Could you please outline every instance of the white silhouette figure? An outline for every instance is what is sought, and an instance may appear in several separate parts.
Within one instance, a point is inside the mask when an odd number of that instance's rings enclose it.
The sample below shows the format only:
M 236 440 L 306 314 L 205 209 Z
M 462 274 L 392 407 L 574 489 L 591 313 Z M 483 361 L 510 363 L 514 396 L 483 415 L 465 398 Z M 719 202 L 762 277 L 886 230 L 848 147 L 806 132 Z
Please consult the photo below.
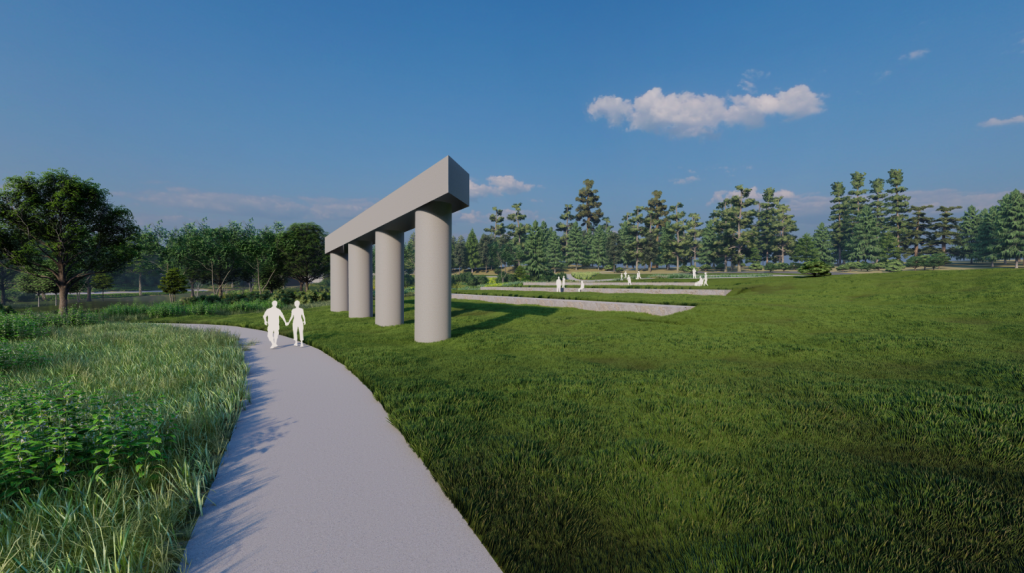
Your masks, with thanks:
M 271 343 L 271 348 L 276 348 L 280 329 L 280 320 L 285 320 L 287 325 L 287 321 L 282 311 L 277 307 L 278 301 L 272 301 L 272 307 L 266 310 L 263 316 L 264 323 L 268 326 L 268 338 Z
M 306 323 L 306 318 L 303 309 L 300 308 L 300 301 L 295 301 L 294 306 L 296 307 L 291 311 L 290 320 L 286 320 L 285 324 L 288 325 L 290 322 L 293 329 L 293 346 L 304 347 L 304 327 Z
M 631 286 L 631 278 L 628 274 L 626 277 L 627 285 Z
M 556 281 L 556 292 L 562 292 L 562 285 L 561 278 L 557 276 Z
M 697 279 L 696 269 L 695 267 L 691 269 L 692 271 L 692 277 L 693 279 Z
M 584 281 L 581 280 L 580 283 L 579 291 L 577 292 L 582 292 L 584 289 Z
M 640 273 L 641 272 L 637 271 L 636 276 L 637 279 L 640 279 L 641 278 Z

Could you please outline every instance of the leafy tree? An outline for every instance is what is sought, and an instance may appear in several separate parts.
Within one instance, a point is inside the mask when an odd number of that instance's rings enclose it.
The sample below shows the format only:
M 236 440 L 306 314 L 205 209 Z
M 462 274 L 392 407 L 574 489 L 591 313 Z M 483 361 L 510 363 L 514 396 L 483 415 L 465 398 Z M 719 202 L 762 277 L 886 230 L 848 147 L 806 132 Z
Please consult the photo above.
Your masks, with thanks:
M 1015 262 L 1015 268 L 1019 268 L 1019 262 L 1024 253 L 1024 195 L 1019 190 L 1015 189 L 1001 198 L 998 203 L 999 220 L 998 229 L 999 252 L 1004 259 L 1013 258 Z
M 465 250 L 467 259 L 468 267 L 472 269 L 478 268 L 482 266 L 479 253 L 479 243 L 475 231 L 471 229 L 465 241 Z
M 697 259 L 700 247 L 700 243 L 702 232 L 700 227 L 704 224 L 700 222 L 700 215 L 696 213 L 691 213 L 685 227 L 684 234 L 684 243 L 693 266 L 697 266 Z
M 187 291 L 187 283 L 183 274 L 177 268 L 170 268 L 161 279 L 158 287 L 169 296 L 169 300 L 173 303 L 175 294 L 179 294 Z
M 37 307 L 40 306 L 40 299 L 45 297 L 46 293 L 58 293 L 59 289 L 54 280 L 44 275 L 37 276 L 24 273 L 20 273 L 15 279 L 15 287 L 19 291 L 36 295 L 37 299 Z M 58 301 L 55 297 L 55 303 Z
M 412 232 L 405 243 L 403 253 L 403 257 L 404 277 L 411 277 L 415 271 L 415 232 Z
M 96 272 L 114 272 L 135 258 L 137 248 L 134 239 L 140 232 L 128 208 L 111 205 L 108 200 L 109 192 L 91 179 L 86 180 L 70 175 L 65 169 L 54 169 L 38 175 L 31 173 L 7 178 L 0 195 L 0 254 L 24 273 L 43 279 L 52 279 L 58 290 L 59 313 L 66 314 L 68 289 Z
M 813 277 L 827 276 L 831 274 L 831 265 L 827 263 L 819 261 L 810 261 L 800 267 L 800 273 L 810 275 Z
M 666 223 L 665 228 L 670 235 L 670 240 L 666 246 L 666 252 L 667 256 L 674 258 L 677 272 L 680 270 L 680 260 L 688 256 L 690 251 L 686 242 L 686 231 L 687 227 L 686 212 L 682 210 L 683 204 L 678 203 L 670 207 L 666 215 Z
M 576 200 L 579 204 L 576 208 L 575 221 L 579 222 L 585 232 L 589 232 L 598 226 L 604 215 L 600 207 L 602 204 L 599 200 L 598 190 L 593 188 L 594 180 L 587 179 L 583 181 L 584 187 L 579 190 Z
M 301 291 L 307 291 L 310 283 L 328 273 L 329 269 L 329 257 L 324 251 L 324 241 L 327 235 L 321 226 L 315 223 L 294 223 L 279 235 L 279 245 L 281 260 L 286 274 L 299 282 Z
M 209 227 L 205 218 L 198 223 L 188 223 L 179 229 L 173 239 L 171 259 L 179 263 L 186 261 L 187 268 L 195 275 L 185 277 L 197 280 L 201 276 L 198 269 L 209 276 L 211 288 L 216 288 L 219 295 L 223 297 L 223 286 L 242 264 L 240 250 L 242 243 L 242 230 L 240 225 L 234 223 L 226 227 Z
M 8 289 L 13 288 L 14 280 L 18 273 L 16 268 L 10 265 L 5 258 L 0 257 L 0 306 L 6 305 L 8 301 L 7 294 Z
M 933 227 L 933 233 L 934 240 L 941 248 L 942 253 L 947 253 L 947 245 L 957 243 L 957 235 L 960 219 L 953 216 L 952 211 L 963 208 L 960 206 L 951 207 L 947 206 L 938 206 L 939 217 L 935 219 Z
M 275 278 L 284 279 L 283 257 L 279 247 L 279 239 L 284 231 L 284 227 L 281 223 L 277 222 L 270 226 L 259 229 L 252 225 L 251 219 L 245 226 L 240 229 L 239 244 L 239 254 L 241 259 L 248 268 L 252 279 L 249 283 L 254 286 L 257 293 L 261 293 L 273 284 Z
M 92 277 L 92 286 L 105 295 L 105 291 L 113 287 L 114 285 L 112 278 L 108 273 L 98 273 Z
M 144 274 L 161 269 L 161 262 L 165 257 L 165 246 L 161 239 L 165 231 L 159 223 L 155 225 L 147 225 L 134 238 L 136 246 L 136 255 L 125 271 L 137 275 L 138 285 L 138 295 L 142 297 L 142 279 Z

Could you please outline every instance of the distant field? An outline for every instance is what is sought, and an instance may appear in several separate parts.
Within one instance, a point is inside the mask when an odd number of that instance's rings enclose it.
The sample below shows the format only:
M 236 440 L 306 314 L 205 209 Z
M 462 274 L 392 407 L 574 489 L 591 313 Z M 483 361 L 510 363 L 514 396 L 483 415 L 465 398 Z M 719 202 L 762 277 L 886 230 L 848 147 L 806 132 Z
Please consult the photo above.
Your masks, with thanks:
M 720 279 L 713 286 L 735 290 L 727 297 L 526 293 L 535 296 L 695 304 L 696 309 L 666 317 L 453 300 L 453 339 L 433 344 L 414 344 L 412 299 L 406 299 L 406 325 L 386 328 L 322 308 L 308 310 L 307 341 L 340 360 L 367 385 L 505 571 L 729 571 L 736 570 L 939 571 L 1021 571 L 1024 565 L 1024 271 L 990 270 L 972 272 L 912 272 L 804 278 Z M 263 327 L 259 313 L 176 320 Z

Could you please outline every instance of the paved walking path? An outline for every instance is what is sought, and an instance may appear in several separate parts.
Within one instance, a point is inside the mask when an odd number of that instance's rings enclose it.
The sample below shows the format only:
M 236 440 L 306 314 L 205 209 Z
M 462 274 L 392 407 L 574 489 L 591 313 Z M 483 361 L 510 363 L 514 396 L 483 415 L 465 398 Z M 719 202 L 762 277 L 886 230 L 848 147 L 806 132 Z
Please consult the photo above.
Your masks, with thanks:
M 665 316 L 693 309 L 694 306 L 615 302 L 540 298 L 490 295 L 480 295 L 460 294 L 452 293 L 452 299 L 471 300 L 503 304 L 524 305 L 532 305 L 552 307 L 562 307 L 593 311 L 619 311 L 643 313 L 659 316 Z
M 281 335 L 278 348 L 272 350 L 265 331 L 229 326 L 185 325 L 224 330 L 256 344 L 246 353 L 252 402 L 242 411 L 200 517 L 185 550 L 192 573 L 428 572 L 451 573 L 501 572 L 498 566 L 389 419 L 369 390 L 345 367 L 316 348 L 292 346 L 292 339 Z

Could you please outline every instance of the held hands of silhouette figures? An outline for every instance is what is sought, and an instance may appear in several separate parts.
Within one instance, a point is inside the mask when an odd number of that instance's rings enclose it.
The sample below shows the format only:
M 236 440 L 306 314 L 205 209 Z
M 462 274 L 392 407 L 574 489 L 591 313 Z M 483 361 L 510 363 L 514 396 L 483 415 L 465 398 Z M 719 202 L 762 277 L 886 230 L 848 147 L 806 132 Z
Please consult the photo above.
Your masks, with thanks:
M 277 348 L 277 338 L 281 333 L 281 324 L 279 321 L 283 320 L 285 326 L 292 325 L 292 338 L 295 342 L 291 345 L 305 347 L 306 310 L 299 308 L 299 301 L 295 301 L 295 308 L 292 309 L 292 315 L 290 319 L 285 318 L 283 313 L 277 306 L 277 300 L 270 302 L 271 306 L 263 314 L 263 324 L 267 325 L 267 337 L 270 341 L 270 348 Z

